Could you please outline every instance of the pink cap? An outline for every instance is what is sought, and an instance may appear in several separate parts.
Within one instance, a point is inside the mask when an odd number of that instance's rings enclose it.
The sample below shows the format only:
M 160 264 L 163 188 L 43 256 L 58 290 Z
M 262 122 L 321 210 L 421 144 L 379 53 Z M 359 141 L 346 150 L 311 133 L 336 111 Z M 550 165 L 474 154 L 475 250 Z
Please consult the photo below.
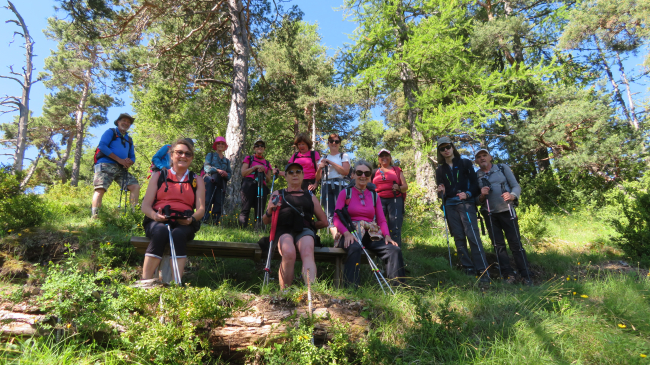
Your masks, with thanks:
M 391 152 L 390 151 L 386 149 L 382 149 L 378 154 L 378 156 L 385 152 L 389 154 L 390 156 L 391 154 Z
M 227 143 L 225 138 L 221 136 L 218 136 L 215 140 L 215 141 L 212 146 L 213 150 L 216 150 L 216 146 L 217 142 L 222 142 L 226 144 L 226 147 L 228 147 Z

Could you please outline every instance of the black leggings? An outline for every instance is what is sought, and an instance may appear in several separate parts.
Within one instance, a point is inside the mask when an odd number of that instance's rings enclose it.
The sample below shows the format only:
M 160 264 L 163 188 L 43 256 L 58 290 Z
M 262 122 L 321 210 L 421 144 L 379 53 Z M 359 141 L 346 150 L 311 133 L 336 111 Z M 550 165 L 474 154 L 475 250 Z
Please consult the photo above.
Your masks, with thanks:
M 402 243 L 401 236 L 402 229 L 404 210 L 404 201 L 402 197 L 397 197 L 395 198 L 380 198 L 383 210 L 387 223 L 390 233 L 391 238 L 397 242 L 400 248 Z
M 247 227 L 251 208 L 256 210 L 255 216 L 260 218 L 260 222 L 264 214 L 269 192 L 269 188 L 265 185 L 263 186 L 262 195 L 261 208 L 258 213 L 258 186 L 257 181 L 247 176 L 242 182 L 241 191 L 241 201 L 242 199 L 241 211 L 238 218 L 240 226 Z
M 526 254 L 520 241 L 517 233 L 518 227 L 514 226 L 519 222 L 511 219 L 510 212 L 492 213 L 491 219 L 487 212 L 482 212 L 487 227 L 488 233 L 493 242 L 498 259 L 501 268 L 501 272 L 504 276 L 513 275 L 514 271 L 510 264 L 509 256 L 506 250 L 506 237 L 511 250 L 517 267 L 522 277 L 527 278 L 530 274 Z
M 362 240 L 364 246 L 367 251 L 377 254 L 379 259 L 386 262 L 386 274 L 389 279 L 395 279 L 401 283 L 405 274 L 402 253 L 400 248 L 391 244 L 386 244 L 384 239 L 377 241 L 372 241 L 368 233 L 366 233 Z M 364 254 L 361 245 L 355 241 L 347 249 L 343 249 L 347 251 L 347 256 L 344 267 L 344 277 L 346 286 L 358 287 L 360 279 L 360 262 Z M 342 237 L 338 247 L 344 247 L 344 237 Z
M 168 224 L 167 222 L 157 222 L 149 219 L 144 225 L 146 237 L 150 238 L 151 240 L 147 248 L 145 256 L 155 257 L 161 260 L 165 249 L 170 246 Z M 173 221 L 169 222 L 172 233 L 177 258 L 182 258 L 186 257 L 186 244 L 192 241 L 197 230 L 194 225 L 181 225 Z

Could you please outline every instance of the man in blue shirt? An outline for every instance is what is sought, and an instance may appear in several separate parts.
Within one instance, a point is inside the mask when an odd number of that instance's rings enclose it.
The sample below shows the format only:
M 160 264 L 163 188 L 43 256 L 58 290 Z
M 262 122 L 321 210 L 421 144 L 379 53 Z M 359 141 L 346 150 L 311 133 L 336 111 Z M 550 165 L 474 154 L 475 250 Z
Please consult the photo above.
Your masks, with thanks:
M 128 172 L 128 168 L 134 164 L 135 160 L 133 141 L 127 132 L 135 119 L 128 114 L 123 112 L 114 123 L 117 127 L 108 129 L 102 136 L 95 154 L 94 177 L 93 185 L 95 190 L 92 201 L 92 217 L 96 219 L 98 210 L 101 205 L 103 196 L 106 191 L 113 181 L 117 181 L 120 186 L 131 192 L 130 202 L 132 207 L 137 204 L 139 197 L 139 191 L 140 187 L 135 177 Z

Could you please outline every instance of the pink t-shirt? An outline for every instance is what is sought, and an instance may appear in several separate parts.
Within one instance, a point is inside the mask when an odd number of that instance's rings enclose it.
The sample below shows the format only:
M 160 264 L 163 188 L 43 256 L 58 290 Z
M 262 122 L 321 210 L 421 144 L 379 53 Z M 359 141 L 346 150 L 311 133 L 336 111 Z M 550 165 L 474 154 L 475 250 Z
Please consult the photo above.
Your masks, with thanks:
M 248 164 L 248 168 L 259 165 L 263 165 L 265 167 L 264 171 L 265 175 L 270 169 L 271 171 L 272 167 L 267 161 L 268 160 L 258 158 L 253 155 L 252 157 L 253 161 L 251 164 L 251 156 L 249 155 L 248 157 L 247 155 L 243 161 L 243 164 Z M 255 179 L 255 175 L 256 174 L 252 173 L 246 176 Z M 264 180 L 264 184 L 266 185 L 266 177 Z
M 315 168 L 314 163 L 311 158 L 311 151 L 304 153 L 299 153 L 293 155 L 289 161 L 291 163 L 295 162 L 299 164 L 303 167 L 304 179 L 315 179 L 316 175 L 316 171 Z M 318 151 L 314 151 L 315 157 L 315 161 L 317 164 L 321 157 Z
M 363 191 L 365 206 L 362 206 L 359 196 L 359 192 L 354 186 L 351 190 L 351 195 L 350 202 L 348 206 L 348 211 L 351 217 L 352 221 L 363 221 L 372 222 L 376 215 L 376 220 L 381 229 L 383 235 L 388 237 L 390 232 L 387 225 L 379 196 L 378 196 L 374 208 L 372 202 L 372 192 L 367 189 Z M 341 209 L 345 206 L 346 193 L 345 188 L 339 195 L 335 207 L 336 210 Z M 348 231 L 340 220 L 336 213 L 334 216 L 334 223 L 340 233 L 344 233 Z

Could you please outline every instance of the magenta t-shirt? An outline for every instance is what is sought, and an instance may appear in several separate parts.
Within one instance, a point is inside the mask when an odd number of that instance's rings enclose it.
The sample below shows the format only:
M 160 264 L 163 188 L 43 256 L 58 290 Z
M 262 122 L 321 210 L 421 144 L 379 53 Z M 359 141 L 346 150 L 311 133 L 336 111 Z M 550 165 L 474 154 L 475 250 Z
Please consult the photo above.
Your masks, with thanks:
M 272 166 L 264 158 L 260 159 L 254 156 L 252 156 L 253 160 L 251 164 L 251 158 L 250 154 L 248 157 L 247 155 L 243 161 L 243 164 L 248 164 L 248 168 L 253 167 L 259 165 L 263 165 L 265 168 L 264 172 L 268 174 L 268 171 L 272 169 Z M 256 174 L 252 173 L 246 176 L 255 179 L 255 175 Z M 264 184 L 266 185 L 266 177 L 264 180 Z
M 313 151 L 309 151 L 305 153 L 299 153 L 292 155 L 292 158 L 288 161 L 291 163 L 295 162 L 299 164 L 303 167 L 304 179 L 315 179 L 316 175 L 316 171 L 314 167 L 314 164 L 311 158 L 311 152 Z M 320 159 L 321 157 L 318 151 L 314 151 L 316 164 Z
M 365 206 L 362 207 L 359 196 L 359 192 L 356 188 L 352 187 L 351 190 L 350 202 L 348 206 L 348 211 L 351 217 L 352 221 L 363 221 L 372 222 L 375 216 L 378 224 L 379 225 L 384 236 L 389 236 L 390 231 L 389 231 L 379 196 L 377 196 L 377 200 L 375 206 L 373 207 L 372 199 L 373 193 L 367 189 L 363 191 Z M 346 190 L 343 190 L 339 195 L 335 206 L 335 210 L 341 209 L 345 206 L 346 194 Z M 334 224 L 342 234 L 348 231 L 340 220 L 336 213 L 334 216 Z

